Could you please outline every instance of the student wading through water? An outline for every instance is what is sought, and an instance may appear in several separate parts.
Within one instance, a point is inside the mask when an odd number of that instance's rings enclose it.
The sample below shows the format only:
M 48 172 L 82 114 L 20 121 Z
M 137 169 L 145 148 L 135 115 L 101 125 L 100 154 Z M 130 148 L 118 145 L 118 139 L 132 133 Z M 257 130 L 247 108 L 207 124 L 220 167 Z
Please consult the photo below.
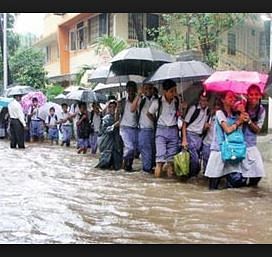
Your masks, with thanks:
M 139 130 L 138 137 L 138 145 L 141 156 L 142 164 L 142 170 L 146 172 L 152 172 L 152 169 L 155 165 L 155 142 L 154 125 L 154 121 L 150 120 L 150 118 L 146 115 L 153 100 L 159 97 L 154 95 L 153 84 L 144 84 L 139 90 L 139 94 L 135 98 L 131 106 L 131 112 L 138 112 L 138 126 Z
M 120 114 L 120 134 L 122 138 L 124 144 L 123 157 L 123 166 L 126 171 L 130 172 L 134 171 L 132 168 L 133 163 L 135 154 L 137 150 L 138 130 L 137 116 L 137 112 L 131 112 L 131 106 L 136 96 L 137 88 L 137 84 L 133 81 L 128 81 L 126 85 L 126 89 L 128 96 L 122 99 L 118 104 L 118 111 Z
M 209 117 L 210 112 L 208 106 L 208 96 L 205 91 L 200 93 L 198 105 L 193 105 L 189 108 L 187 113 L 185 117 L 182 129 L 182 147 L 188 148 L 190 153 L 190 170 L 189 175 L 190 177 L 197 176 L 200 170 L 200 156 L 202 147 L 203 139 L 204 127 Z
M 147 114 L 149 118 L 157 124 L 156 129 L 155 139 L 156 149 L 156 161 L 155 176 L 159 178 L 162 174 L 162 172 L 166 172 L 168 177 L 172 176 L 174 171 L 173 162 L 173 158 L 175 154 L 177 154 L 179 147 L 179 137 L 178 132 L 177 119 L 180 113 L 179 102 L 177 95 L 177 88 L 176 83 L 172 80 L 165 80 L 163 83 L 163 96 L 156 99 L 152 102 Z

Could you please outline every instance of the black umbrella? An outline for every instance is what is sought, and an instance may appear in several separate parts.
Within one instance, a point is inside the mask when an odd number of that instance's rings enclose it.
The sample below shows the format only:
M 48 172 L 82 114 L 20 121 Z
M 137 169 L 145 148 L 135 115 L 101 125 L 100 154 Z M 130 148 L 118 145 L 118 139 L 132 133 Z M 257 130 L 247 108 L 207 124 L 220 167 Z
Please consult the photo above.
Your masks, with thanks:
M 133 48 L 126 49 L 117 54 L 111 61 L 112 65 L 110 69 L 112 71 L 117 75 L 140 75 L 146 77 L 148 76 L 164 63 L 173 62 L 173 58 L 168 54 L 159 50 L 148 47 L 147 48 L 143 48 L 131 47 Z
M 107 97 L 104 95 L 100 93 L 97 93 L 91 90 L 75 90 L 77 91 L 73 91 L 66 95 L 66 98 L 69 102 L 69 100 L 73 100 L 75 102 L 81 101 L 82 102 L 91 103 L 95 102 L 102 103 L 106 103 L 107 101 Z

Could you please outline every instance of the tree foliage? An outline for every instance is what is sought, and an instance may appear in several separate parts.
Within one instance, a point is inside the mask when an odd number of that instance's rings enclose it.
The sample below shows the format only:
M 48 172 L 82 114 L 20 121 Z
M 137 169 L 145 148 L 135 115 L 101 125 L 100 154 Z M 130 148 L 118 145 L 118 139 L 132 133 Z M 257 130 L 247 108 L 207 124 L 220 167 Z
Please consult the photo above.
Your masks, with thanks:
M 14 29 L 15 18 L 17 14 L 12 13 L 8 13 L 7 16 L 7 43 L 8 55 L 9 57 L 14 55 L 15 51 L 18 49 L 20 41 L 19 39 L 19 35 L 15 33 L 14 34 L 13 27 Z M 0 49 L 1 47 L 0 56 L 1 59 L 0 64 L 0 81 L 3 80 L 3 61 L 2 63 L 3 57 L 3 13 L 0 13 Z M 9 61 L 8 64 L 8 80 L 9 84 L 12 83 L 12 78 L 9 67 Z
M 170 14 L 164 14 L 162 24 L 157 31 L 149 31 L 149 33 L 159 33 L 156 42 L 162 46 L 167 53 L 176 54 L 183 50 L 186 50 L 194 48 L 201 50 L 204 57 L 204 61 L 213 67 L 216 67 L 218 60 L 218 54 L 217 50 L 221 35 L 225 32 L 243 21 L 250 16 L 250 14 L 244 13 L 174 13 Z
M 39 49 L 33 48 L 29 48 L 27 49 L 20 49 L 16 52 L 14 56 L 10 58 L 11 69 L 13 76 L 15 82 L 22 84 L 28 85 L 40 89 L 44 88 L 46 81 L 46 72 L 43 66 L 45 57 L 43 52 Z
M 46 96 L 48 101 L 52 101 L 56 96 L 62 93 L 63 93 L 64 89 L 61 85 L 57 84 L 52 84 L 54 85 L 51 85 L 47 87 L 43 90 Z
M 103 50 L 107 49 L 112 57 L 128 47 L 128 45 L 126 41 L 118 37 L 108 36 L 109 35 L 105 35 L 103 36 L 98 38 L 97 41 L 96 52 L 99 53 Z

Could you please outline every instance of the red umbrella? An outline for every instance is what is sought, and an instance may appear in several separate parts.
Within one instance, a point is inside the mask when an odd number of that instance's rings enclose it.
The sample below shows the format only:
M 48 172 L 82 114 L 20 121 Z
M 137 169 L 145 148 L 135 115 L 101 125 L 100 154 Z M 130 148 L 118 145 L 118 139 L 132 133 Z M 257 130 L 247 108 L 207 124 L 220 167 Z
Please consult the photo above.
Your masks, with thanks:
M 265 86 L 268 78 L 268 75 L 252 71 L 217 71 L 212 74 L 208 79 L 203 82 L 204 86 L 207 91 L 220 92 L 229 91 L 233 91 L 234 93 L 243 94 L 247 94 L 247 89 L 248 89 L 250 85 L 255 84 L 260 87 L 259 88 L 263 94 Z

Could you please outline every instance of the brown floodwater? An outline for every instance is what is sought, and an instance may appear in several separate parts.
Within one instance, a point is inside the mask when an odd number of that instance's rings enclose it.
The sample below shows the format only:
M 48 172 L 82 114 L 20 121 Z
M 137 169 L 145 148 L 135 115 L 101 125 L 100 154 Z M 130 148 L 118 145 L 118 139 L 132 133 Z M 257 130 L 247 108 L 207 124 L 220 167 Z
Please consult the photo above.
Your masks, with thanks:
M 1 170 L 0 183 L 0 243 L 111 243 L 272 243 L 272 178 L 270 173 L 272 166 L 270 161 L 265 162 L 267 177 L 262 180 L 258 188 L 249 188 L 208 191 L 207 182 L 204 178 L 185 183 L 172 179 L 155 178 L 151 175 L 141 172 L 127 173 L 123 171 L 112 171 L 98 170 L 94 168 L 98 160 L 88 155 L 78 155 L 74 147 L 69 148 L 46 144 L 27 144 L 26 150 L 15 150 L 9 148 L 9 142 L 1 140 L 0 145 Z M 272 144 L 267 143 L 261 151 L 266 153 L 270 151 Z

